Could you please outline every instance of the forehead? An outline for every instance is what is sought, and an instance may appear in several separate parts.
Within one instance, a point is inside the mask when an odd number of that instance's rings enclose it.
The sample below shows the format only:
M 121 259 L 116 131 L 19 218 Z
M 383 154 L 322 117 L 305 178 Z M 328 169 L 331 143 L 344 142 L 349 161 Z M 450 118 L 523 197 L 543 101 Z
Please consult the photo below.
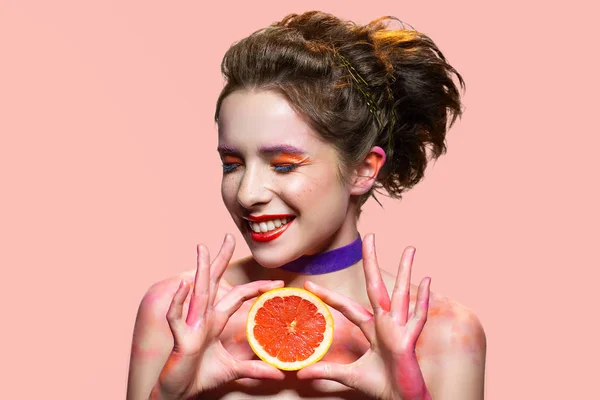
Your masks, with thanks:
M 272 91 L 236 91 L 227 96 L 221 105 L 218 122 L 219 132 L 219 145 L 225 144 L 241 148 L 255 148 L 286 145 L 309 149 L 314 149 L 318 146 L 323 146 L 323 142 L 319 137 L 293 108 L 284 97 Z

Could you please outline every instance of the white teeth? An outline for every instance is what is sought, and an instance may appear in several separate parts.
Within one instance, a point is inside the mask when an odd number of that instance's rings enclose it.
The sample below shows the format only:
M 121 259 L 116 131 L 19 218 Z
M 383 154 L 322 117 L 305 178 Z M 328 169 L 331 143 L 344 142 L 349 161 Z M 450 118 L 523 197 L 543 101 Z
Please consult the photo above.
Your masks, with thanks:
M 280 218 L 282 219 L 277 219 L 256 223 L 258 222 L 253 222 L 249 221 L 249 225 L 252 231 L 256 233 L 263 233 L 277 229 L 284 225 L 288 223 L 288 219 L 289 218 Z M 289 221 L 291 221 L 290 217 Z
M 264 233 L 268 231 L 268 228 L 266 223 L 265 222 L 261 222 L 259 223 L 260 229 L 260 231 Z

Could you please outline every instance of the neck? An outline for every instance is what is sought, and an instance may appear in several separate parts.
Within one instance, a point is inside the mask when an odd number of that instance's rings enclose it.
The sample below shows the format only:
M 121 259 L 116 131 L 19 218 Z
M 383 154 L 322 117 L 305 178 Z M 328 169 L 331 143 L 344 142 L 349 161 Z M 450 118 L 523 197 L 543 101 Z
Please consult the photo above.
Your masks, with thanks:
M 340 247 L 327 251 L 310 255 L 305 255 L 293 261 L 283 265 L 279 268 L 286 271 L 306 275 L 320 275 L 339 271 L 350 267 L 362 259 L 362 241 L 360 235 L 356 239 L 350 243 Z
M 294 287 L 303 288 L 306 281 L 310 281 L 345 295 L 365 286 L 363 266 L 362 260 L 346 268 L 329 273 L 314 275 L 308 275 L 290 272 L 280 268 L 271 269 L 261 268 L 262 272 L 260 279 L 283 280 L 286 287 Z

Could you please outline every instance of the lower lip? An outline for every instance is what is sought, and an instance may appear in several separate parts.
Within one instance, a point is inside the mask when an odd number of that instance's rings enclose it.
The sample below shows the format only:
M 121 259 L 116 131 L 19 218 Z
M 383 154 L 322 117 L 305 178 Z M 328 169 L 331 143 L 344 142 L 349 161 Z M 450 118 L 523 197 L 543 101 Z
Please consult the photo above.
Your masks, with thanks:
M 295 218 L 286 224 L 275 230 L 263 233 L 257 233 L 253 231 L 249 227 L 252 239 L 258 242 L 266 242 L 271 241 L 277 238 L 283 234 L 288 228 L 295 219 Z

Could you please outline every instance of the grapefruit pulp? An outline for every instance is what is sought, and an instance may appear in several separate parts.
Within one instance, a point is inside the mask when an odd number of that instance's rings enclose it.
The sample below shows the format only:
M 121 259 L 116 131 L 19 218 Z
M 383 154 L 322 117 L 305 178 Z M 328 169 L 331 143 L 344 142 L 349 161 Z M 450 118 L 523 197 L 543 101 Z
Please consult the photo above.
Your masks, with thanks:
M 333 317 L 326 304 L 311 292 L 298 288 L 277 288 L 264 293 L 253 304 L 249 312 L 246 327 L 248 341 L 255 354 L 264 361 L 282 370 L 298 370 L 319 361 L 328 350 L 333 339 Z

